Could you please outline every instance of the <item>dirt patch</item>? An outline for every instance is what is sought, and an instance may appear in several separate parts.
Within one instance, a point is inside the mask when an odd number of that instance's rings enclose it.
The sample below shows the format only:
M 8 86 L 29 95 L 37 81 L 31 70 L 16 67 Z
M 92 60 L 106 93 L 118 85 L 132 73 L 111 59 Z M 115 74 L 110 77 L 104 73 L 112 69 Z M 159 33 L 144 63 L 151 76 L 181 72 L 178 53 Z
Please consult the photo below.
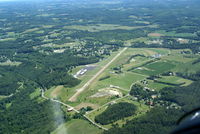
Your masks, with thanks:
M 118 96 L 116 95 L 121 96 L 122 96 L 122 93 L 116 89 L 112 88 L 107 88 L 103 89 L 100 89 L 99 92 L 98 92 L 90 97 L 95 98 L 104 97 L 111 96 Z
M 51 95 L 53 98 L 57 97 L 60 93 L 62 88 L 64 87 L 62 86 L 57 86 L 53 91 L 51 94 Z
M 181 44 L 185 44 L 189 42 L 189 40 L 188 39 L 178 38 L 177 41 Z
M 80 110 L 81 108 L 89 106 L 93 108 L 94 109 L 98 108 L 99 106 L 100 105 L 89 103 L 82 103 L 78 105 L 75 107 L 75 109 Z
M 157 33 L 149 33 L 148 36 L 151 37 L 160 37 L 165 35 L 158 33 Z

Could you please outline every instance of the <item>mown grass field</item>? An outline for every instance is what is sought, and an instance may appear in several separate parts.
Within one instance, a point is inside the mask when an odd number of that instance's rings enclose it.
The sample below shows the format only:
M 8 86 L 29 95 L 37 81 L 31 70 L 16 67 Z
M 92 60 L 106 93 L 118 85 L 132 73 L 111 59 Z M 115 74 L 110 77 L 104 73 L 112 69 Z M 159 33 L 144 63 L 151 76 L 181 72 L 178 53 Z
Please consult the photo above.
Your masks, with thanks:
M 126 72 L 125 73 L 117 74 L 112 74 L 110 75 L 111 77 L 107 79 L 100 81 L 98 81 L 95 87 L 96 88 L 98 89 L 99 86 L 99 88 L 106 87 L 110 87 L 108 86 L 113 85 L 119 87 L 123 89 L 125 89 L 129 90 L 132 83 L 134 83 L 145 78 L 146 77 L 138 74 L 137 74 Z
M 94 126 L 87 121 L 79 119 L 75 120 L 72 120 L 59 126 L 56 130 L 51 133 L 52 134 L 101 134 L 102 130 L 99 129 Z
M 167 71 L 169 71 L 175 67 L 175 65 L 170 63 L 171 62 L 163 61 L 157 61 L 159 62 L 155 62 L 144 66 L 140 68 L 134 70 L 133 72 L 139 73 L 147 75 L 157 75 L 163 73 Z

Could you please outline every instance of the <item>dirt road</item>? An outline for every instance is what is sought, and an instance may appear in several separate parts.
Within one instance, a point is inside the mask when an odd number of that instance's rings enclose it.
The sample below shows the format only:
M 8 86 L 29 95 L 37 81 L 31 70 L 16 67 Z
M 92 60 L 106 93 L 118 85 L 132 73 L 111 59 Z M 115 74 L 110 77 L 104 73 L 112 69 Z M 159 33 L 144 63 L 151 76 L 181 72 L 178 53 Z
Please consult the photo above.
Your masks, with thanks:
M 77 98 L 81 93 L 82 92 L 87 88 L 88 88 L 89 85 L 99 76 L 106 70 L 104 69 L 107 69 L 112 63 L 113 62 L 125 51 L 126 51 L 127 47 L 126 47 L 121 51 L 109 62 L 101 69 L 85 84 L 82 88 L 78 89 L 76 93 L 69 99 L 69 101 L 74 102 L 75 102 Z

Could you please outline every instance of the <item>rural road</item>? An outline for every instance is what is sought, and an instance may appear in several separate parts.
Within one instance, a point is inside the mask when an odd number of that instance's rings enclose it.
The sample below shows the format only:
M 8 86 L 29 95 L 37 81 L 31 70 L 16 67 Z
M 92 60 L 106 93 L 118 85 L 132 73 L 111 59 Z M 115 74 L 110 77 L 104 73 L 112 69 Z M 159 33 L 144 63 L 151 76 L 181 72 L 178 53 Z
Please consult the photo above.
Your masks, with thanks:
M 44 94 L 44 90 L 42 88 L 41 91 L 41 97 L 47 100 L 51 100 L 51 101 L 59 103 L 69 108 L 72 108 L 74 112 L 79 113 L 81 112 L 77 110 L 73 107 L 65 103 L 55 99 L 51 99 L 45 96 Z M 108 129 L 98 124 L 87 116 L 88 115 L 83 115 L 86 119 L 94 125 L 101 129 L 105 130 L 109 130 Z
M 76 93 L 69 99 L 69 101 L 74 102 L 78 99 L 77 98 L 81 93 L 82 92 L 86 89 L 87 89 L 90 84 L 99 76 L 106 70 L 104 69 L 107 69 L 112 63 L 113 62 L 125 51 L 126 51 L 127 47 L 126 47 L 121 51 L 109 62 L 101 69 L 85 84 L 84 85 L 82 88 L 78 89 Z

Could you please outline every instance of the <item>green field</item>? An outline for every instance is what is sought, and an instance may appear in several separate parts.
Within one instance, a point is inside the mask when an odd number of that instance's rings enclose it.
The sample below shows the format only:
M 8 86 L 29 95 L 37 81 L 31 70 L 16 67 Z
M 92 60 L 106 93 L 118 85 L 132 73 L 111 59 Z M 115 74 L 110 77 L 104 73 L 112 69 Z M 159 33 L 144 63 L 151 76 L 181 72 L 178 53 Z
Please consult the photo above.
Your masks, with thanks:
M 175 65 L 170 63 L 171 62 L 163 61 L 157 61 L 159 62 L 155 62 L 144 66 L 140 68 L 135 69 L 133 72 L 139 73 L 147 75 L 157 75 L 163 73 L 167 71 L 169 71 L 175 67 Z
M 89 123 L 88 121 L 78 119 L 76 120 L 72 120 L 66 123 L 59 126 L 56 130 L 51 133 L 52 134 L 99 134 L 103 131 L 99 129 Z
M 121 126 L 126 123 L 126 120 L 130 120 L 143 115 L 149 110 L 149 107 L 148 106 L 136 101 L 134 101 L 133 102 L 132 97 L 128 96 L 128 97 L 123 98 L 116 101 L 114 102 L 117 103 L 122 102 L 126 102 L 134 104 L 137 108 L 137 109 L 136 113 L 132 116 L 127 117 L 122 120 L 117 120 L 119 121 L 114 122 L 114 124 L 116 123 L 120 126 Z M 108 105 L 107 105 L 103 107 L 102 107 L 99 109 L 87 115 L 93 120 L 96 118 L 94 117 L 100 114 L 107 109 Z M 113 126 L 110 124 L 106 125 L 102 125 L 107 128 L 111 128 Z
M 184 79 L 179 77 L 173 76 L 164 76 L 160 79 L 157 80 L 159 81 L 173 84 L 178 84 L 184 83 L 186 84 L 182 84 L 186 86 L 191 84 L 193 82 L 190 80 Z
M 96 85 L 95 87 L 99 88 L 108 87 L 111 85 L 117 86 L 123 89 L 125 89 L 129 90 L 132 83 L 136 82 L 145 78 L 146 77 L 138 74 L 126 72 L 125 73 L 119 74 L 114 74 L 110 75 L 111 77 L 105 80 L 99 81 Z
M 168 85 L 155 82 L 151 81 L 148 81 L 149 85 L 148 83 L 148 87 L 157 91 L 158 91 L 166 87 L 173 87 L 169 85 Z

